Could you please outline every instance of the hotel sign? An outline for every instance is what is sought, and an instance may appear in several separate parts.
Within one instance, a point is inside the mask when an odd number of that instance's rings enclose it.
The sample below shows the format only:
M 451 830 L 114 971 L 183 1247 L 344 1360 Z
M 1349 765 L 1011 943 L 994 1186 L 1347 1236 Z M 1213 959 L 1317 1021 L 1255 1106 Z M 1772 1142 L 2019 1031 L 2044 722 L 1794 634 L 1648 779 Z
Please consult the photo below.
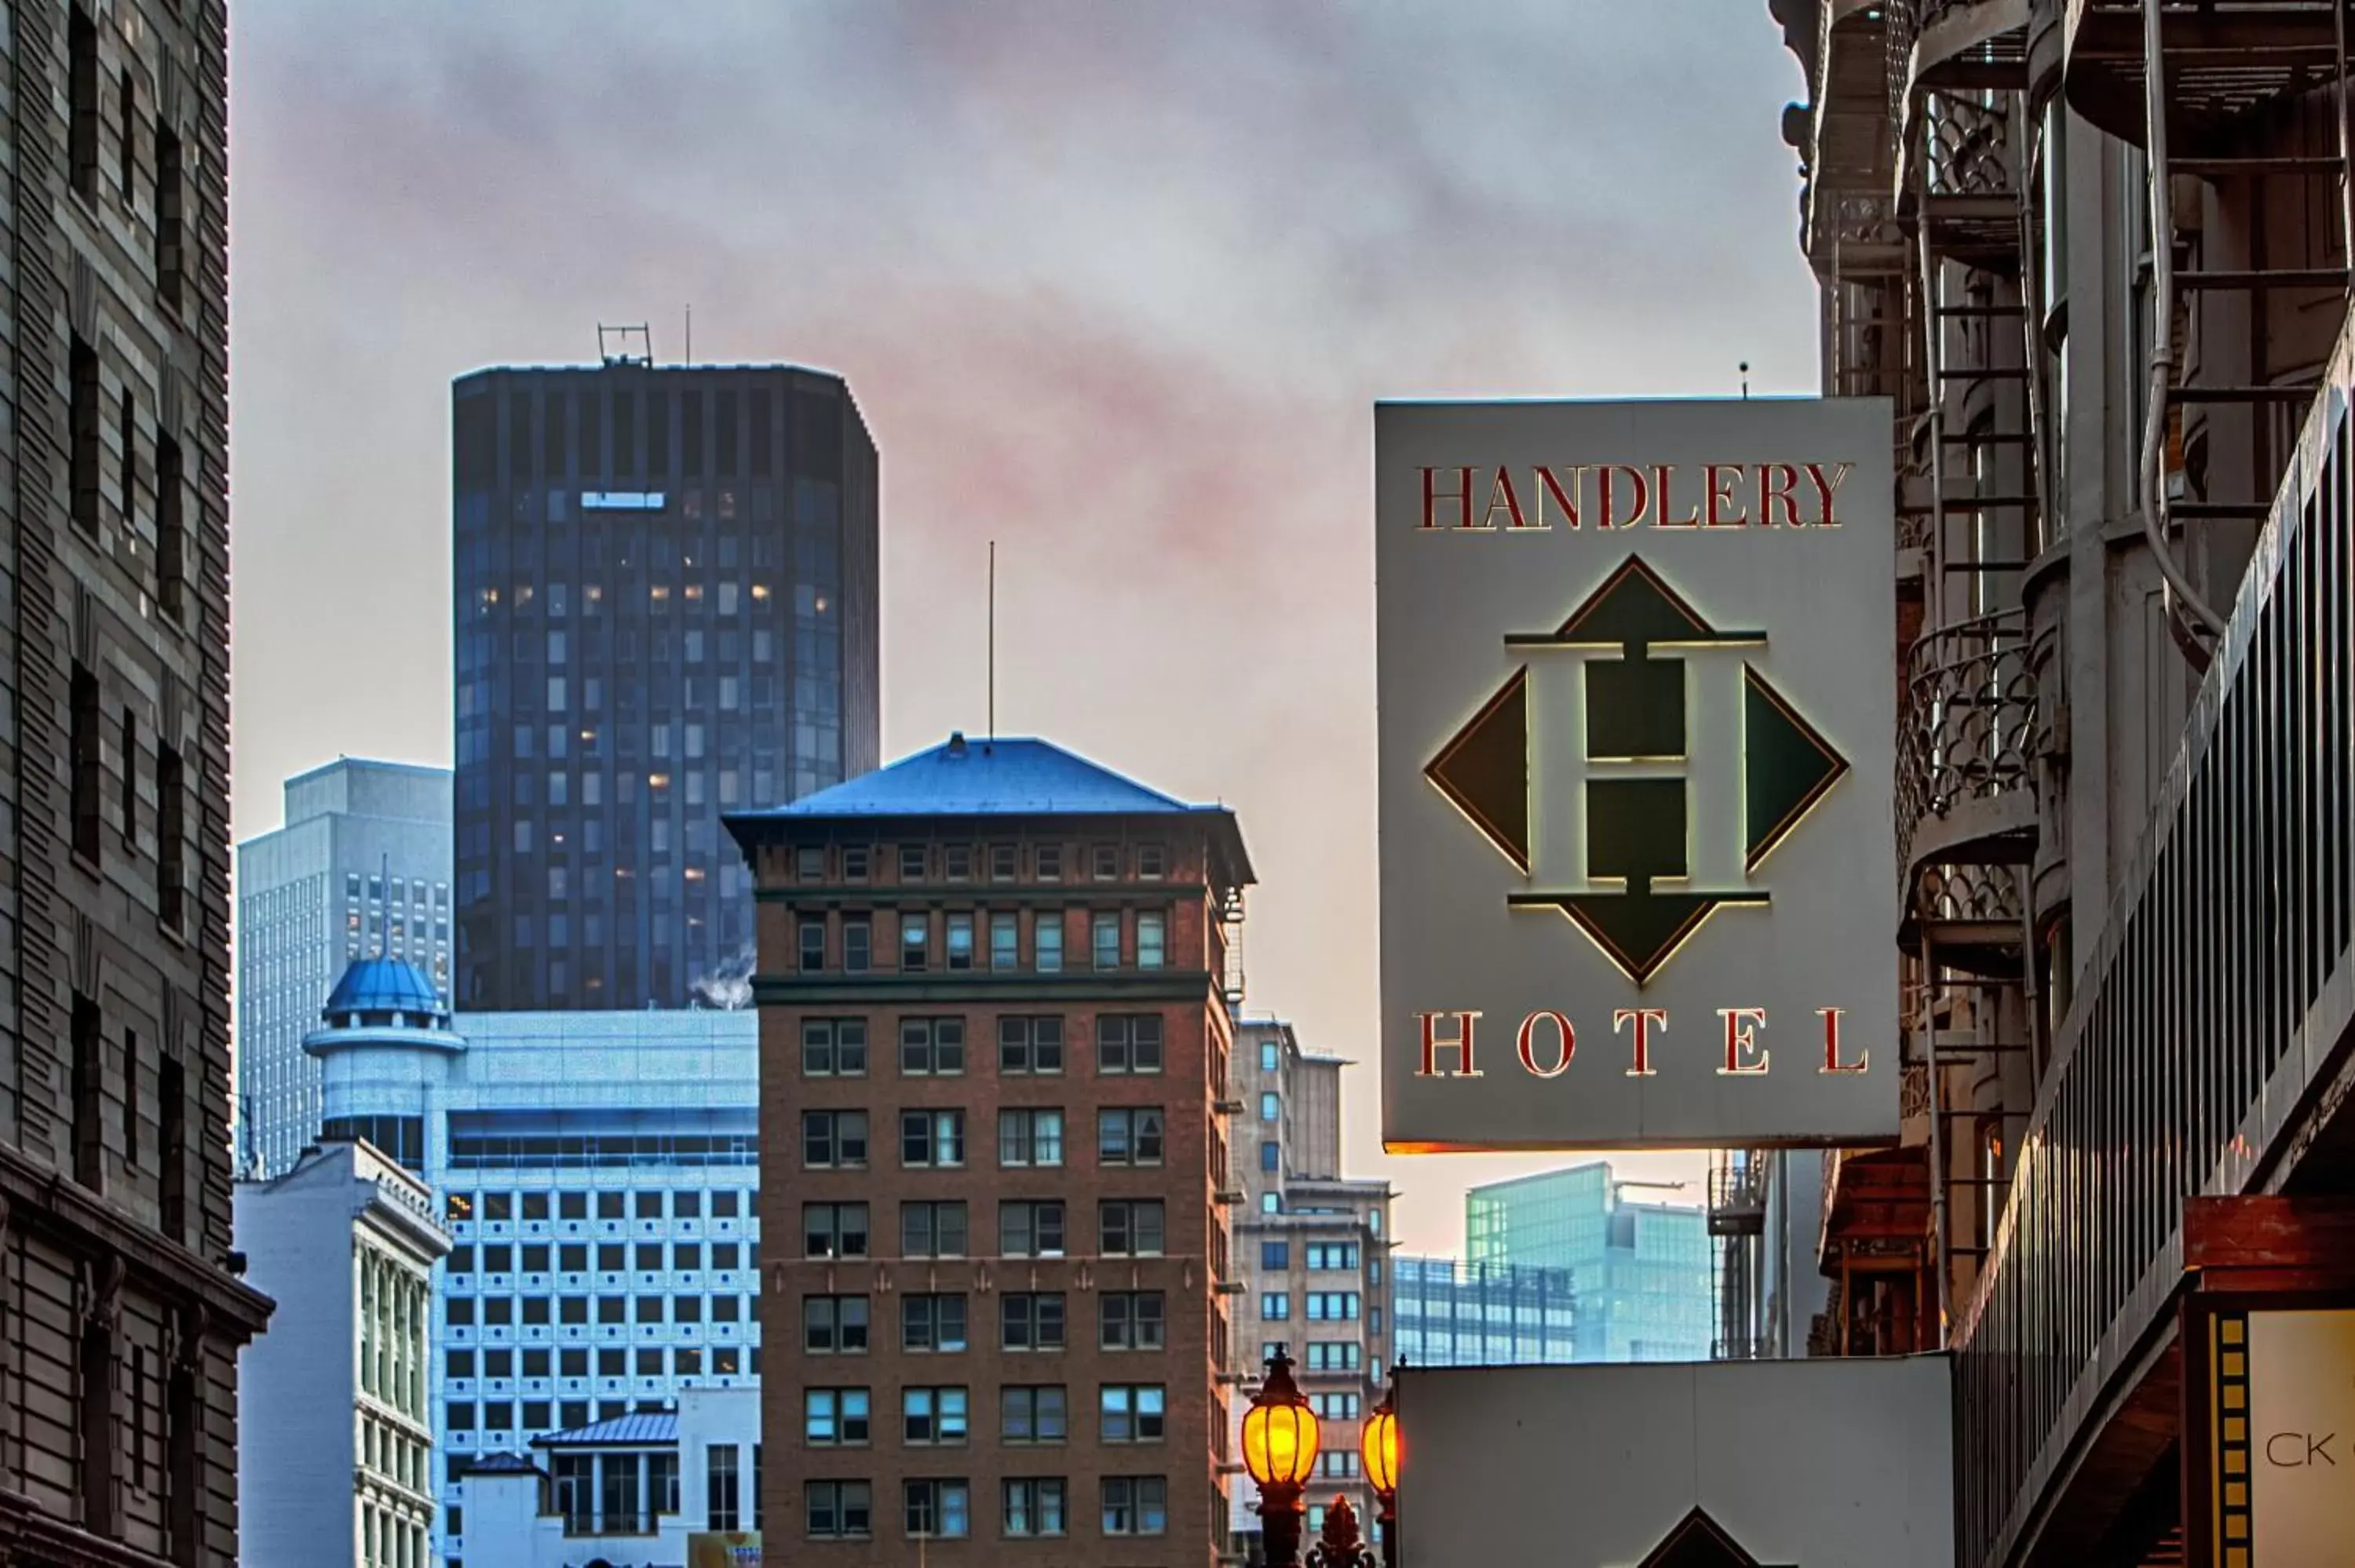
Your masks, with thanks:
M 2207 1454 L 2204 1496 L 2192 1510 L 2191 1531 L 2217 1568 L 2346 1568 L 2355 1539 L 2355 1309 L 2261 1308 L 2223 1310 L 2206 1316 L 2204 1429 L 2189 1434 Z
M 1897 1135 L 1894 535 L 1888 405 L 1874 400 L 1381 405 L 1376 418 L 1380 939 L 1385 1140 L 1393 1149 L 1559 1149 L 1870 1142 Z

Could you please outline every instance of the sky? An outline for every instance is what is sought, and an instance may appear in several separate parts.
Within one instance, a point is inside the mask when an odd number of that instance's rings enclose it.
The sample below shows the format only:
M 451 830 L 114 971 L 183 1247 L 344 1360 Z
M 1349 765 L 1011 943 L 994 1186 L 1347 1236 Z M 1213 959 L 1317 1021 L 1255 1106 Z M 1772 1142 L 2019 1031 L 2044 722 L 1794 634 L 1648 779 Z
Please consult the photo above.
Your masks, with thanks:
M 1571 1160 L 1380 1154 L 1375 1046 L 1371 406 L 1380 397 L 1730 395 L 1746 360 L 1760 393 L 1815 389 L 1814 291 L 1796 242 L 1798 177 L 1778 116 L 1804 84 L 1761 0 L 1482 0 L 891 3 L 866 0 L 272 0 L 232 11 L 231 175 L 234 815 L 240 839 L 277 824 L 282 778 L 342 754 L 447 764 L 451 753 L 448 383 L 486 364 L 591 361 L 599 323 L 649 323 L 658 360 L 680 356 L 689 307 L 699 361 L 798 361 L 846 376 L 882 451 L 884 756 L 985 727 L 986 554 L 998 544 L 998 730 L 1043 735 L 1172 793 L 1235 809 L 1258 871 L 1244 940 L 1251 1008 L 1292 1019 L 1306 1049 L 1359 1060 L 1344 1082 L 1351 1171 L 1398 1184 L 1397 1233 L 1411 1251 L 1460 1251 L 1464 1187 Z M 1691 1155 L 1621 1159 L 1626 1176 L 1692 1182 L 1671 1199 L 1700 1201 L 1701 1160 Z

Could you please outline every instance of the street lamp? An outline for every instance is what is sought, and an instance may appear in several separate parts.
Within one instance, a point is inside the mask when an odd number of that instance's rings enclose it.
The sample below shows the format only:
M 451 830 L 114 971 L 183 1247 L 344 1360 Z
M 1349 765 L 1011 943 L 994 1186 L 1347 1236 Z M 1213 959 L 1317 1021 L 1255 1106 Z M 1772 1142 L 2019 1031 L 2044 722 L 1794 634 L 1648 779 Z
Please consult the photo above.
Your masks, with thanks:
M 1304 1509 L 1301 1496 L 1318 1452 L 1318 1422 L 1293 1379 L 1291 1360 L 1280 1346 L 1268 1360 L 1266 1375 L 1244 1418 L 1241 1436 L 1244 1466 L 1262 1493 L 1259 1508 L 1269 1568 L 1297 1568 Z
M 1361 1428 L 1361 1450 L 1364 1471 L 1380 1503 L 1377 1530 L 1384 1568 L 1395 1568 L 1395 1499 L 1401 1455 L 1398 1423 L 1395 1409 L 1396 1378 L 1400 1363 L 1393 1366 L 1391 1382 L 1380 1402 L 1372 1408 Z

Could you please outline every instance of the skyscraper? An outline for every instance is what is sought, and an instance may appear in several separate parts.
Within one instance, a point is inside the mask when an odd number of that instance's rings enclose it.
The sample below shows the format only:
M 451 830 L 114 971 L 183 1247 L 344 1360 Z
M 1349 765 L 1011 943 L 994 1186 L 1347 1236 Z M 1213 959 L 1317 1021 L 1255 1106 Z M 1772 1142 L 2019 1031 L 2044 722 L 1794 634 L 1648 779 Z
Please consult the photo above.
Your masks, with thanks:
M 284 1173 L 319 1130 L 318 1064 L 300 1048 L 331 988 L 354 957 L 380 950 L 412 961 L 432 979 L 447 1007 L 451 990 L 451 773 L 443 768 L 344 758 L 286 780 L 282 825 L 238 846 L 237 1016 L 238 1150 L 240 1173 L 254 1177 Z
M 1466 1194 L 1466 1234 L 1471 1264 L 1499 1263 L 1568 1270 L 1574 1298 L 1575 1359 L 1582 1361 L 1700 1361 L 1711 1359 L 1716 1321 L 1711 1251 L 1702 1208 L 1626 1202 L 1607 1164 L 1596 1162 L 1472 1188 Z
M 746 998 L 752 950 L 751 879 L 719 832 L 720 812 L 776 805 L 872 768 L 879 758 L 877 451 L 848 389 L 838 377 L 788 366 L 655 367 L 641 357 L 591 367 L 488 369 L 453 385 L 457 1003 L 463 1011 L 632 1008 Z
M 271 1302 L 230 1276 L 230 1152 L 218 1127 L 229 1092 L 226 10 L 220 1 L 121 0 L 104 8 L 67 0 L 17 0 L 5 7 L 8 90 L 0 122 L 10 196 L 0 215 L 0 247 L 9 258 L 0 358 L 9 418 L 0 450 L 0 561 L 6 562 L 7 631 L 0 654 L 9 718 L 0 747 L 0 1562 L 150 1562 L 220 1568 L 237 1563 L 237 1352 L 266 1322 Z

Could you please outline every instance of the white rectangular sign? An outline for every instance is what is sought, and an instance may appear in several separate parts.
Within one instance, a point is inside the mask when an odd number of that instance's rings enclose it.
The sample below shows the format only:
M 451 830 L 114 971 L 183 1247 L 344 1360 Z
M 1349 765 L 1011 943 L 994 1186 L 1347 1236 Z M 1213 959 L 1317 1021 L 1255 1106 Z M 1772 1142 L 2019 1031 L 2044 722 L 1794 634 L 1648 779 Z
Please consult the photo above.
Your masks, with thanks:
M 2355 1310 L 2257 1310 L 2247 1314 L 2249 1506 L 2246 1527 L 2247 1568 L 2343 1568 L 2355 1555 Z M 2232 1476 L 2229 1466 L 2220 1483 L 2223 1512 L 2232 1513 Z M 2228 1531 L 2217 1562 L 2231 1563 L 2235 1538 Z
M 1893 756 L 1897 680 L 1891 408 L 1884 400 L 1809 400 L 1614 403 L 1382 404 L 1376 412 L 1380 863 L 1384 1139 L 1392 1150 L 1749 1146 L 1894 1140 L 1899 1120 Z
M 1483 1568 L 1494 1564 L 1546 1563 L 1551 1568 L 1631 1568 L 1665 1563 L 1766 1568 L 1953 1568 L 1952 1373 L 1945 1357 L 1684 1364 L 1401 1370 L 1397 1404 L 1402 1452 L 1396 1529 L 1400 1561 L 1412 1568 Z

